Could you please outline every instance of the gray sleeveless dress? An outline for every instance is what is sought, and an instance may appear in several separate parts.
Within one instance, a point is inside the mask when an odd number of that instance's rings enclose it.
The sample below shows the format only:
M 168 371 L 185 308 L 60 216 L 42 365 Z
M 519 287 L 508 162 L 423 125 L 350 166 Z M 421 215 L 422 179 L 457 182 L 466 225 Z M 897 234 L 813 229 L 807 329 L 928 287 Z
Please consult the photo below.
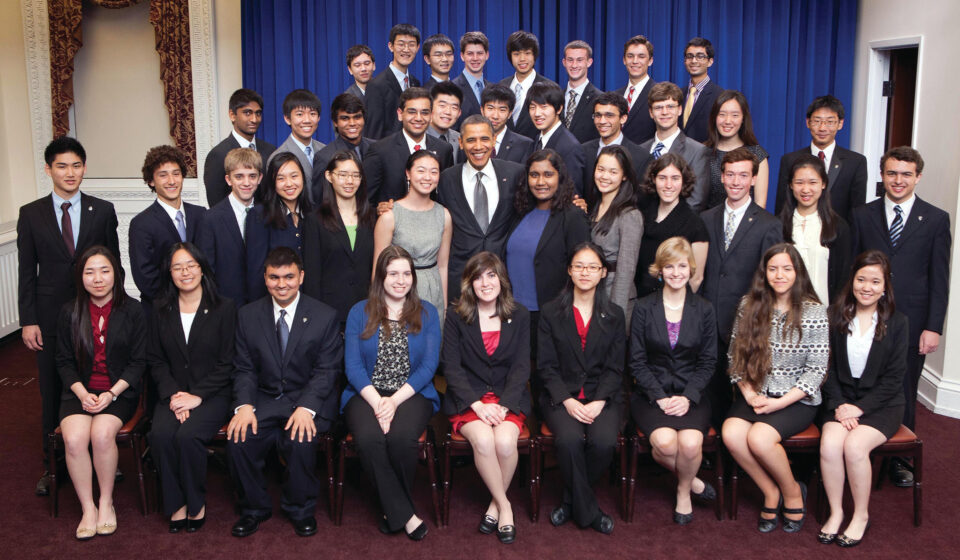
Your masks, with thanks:
M 441 244 L 444 227 L 444 207 L 435 202 L 433 208 L 425 211 L 413 211 L 396 204 L 393 208 L 395 222 L 392 243 L 406 249 L 413 258 L 416 270 L 418 297 L 435 305 L 438 312 L 441 326 L 443 324 L 445 305 L 437 259 Z

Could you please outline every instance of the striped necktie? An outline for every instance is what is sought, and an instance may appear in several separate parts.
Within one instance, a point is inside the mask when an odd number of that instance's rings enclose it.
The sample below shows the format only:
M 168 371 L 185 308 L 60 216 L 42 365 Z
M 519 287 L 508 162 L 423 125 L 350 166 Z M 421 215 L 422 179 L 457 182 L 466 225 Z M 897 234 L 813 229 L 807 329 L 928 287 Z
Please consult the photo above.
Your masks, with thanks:
M 663 150 L 665 146 L 663 142 L 658 142 L 655 147 L 652 153 L 652 157 L 656 160 L 660 158 Z
M 903 211 L 900 205 L 894 205 L 895 216 L 890 226 L 889 233 L 892 247 L 896 248 L 902 233 L 904 225 L 902 214 Z

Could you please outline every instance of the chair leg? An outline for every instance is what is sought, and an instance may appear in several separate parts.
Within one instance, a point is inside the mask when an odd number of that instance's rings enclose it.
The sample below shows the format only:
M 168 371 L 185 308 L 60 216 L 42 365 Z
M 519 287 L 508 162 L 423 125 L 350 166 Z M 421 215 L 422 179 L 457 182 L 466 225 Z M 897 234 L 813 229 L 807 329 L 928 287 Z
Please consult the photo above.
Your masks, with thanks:
M 722 446 L 717 437 L 716 450 L 714 454 L 714 458 L 715 488 L 717 493 L 717 497 L 715 505 L 715 513 L 718 520 L 722 522 L 724 514 L 724 496 L 725 492 L 724 483 L 724 468 Z
M 635 437 L 631 440 L 630 453 L 630 459 L 628 488 L 627 505 L 627 522 L 632 524 L 634 511 L 635 492 L 637 473 L 637 467 L 639 451 L 639 445 Z
M 335 508 L 336 492 L 334 462 L 334 443 L 333 436 L 326 434 L 324 437 L 324 445 L 325 449 L 328 489 L 328 514 L 332 522 L 335 520 Z
M 442 528 L 444 524 L 441 508 L 437 477 L 437 467 L 433 443 L 427 440 L 423 445 L 426 458 L 428 471 L 431 487 L 431 492 L 433 504 L 436 525 Z
M 48 472 L 50 481 L 49 486 L 50 508 L 50 513 L 51 517 L 58 517 L 58 482 L 56 456 L 57 442 L 58 437 L 55 432 L 48 434 Z
M 618 442 L 620 461 L 619 475 L 620 495 L 620 513 L 622 521 L 629 522 L 628 481 L 629 472 L 628 471 L 629 458 L 632 451 L 632 446 L 628 444 L 626 438 L 621 437 Z
M 739 466 L 734 462 L 731 472 L 731 493 L 730 516 L 731 520 L 737 520 L 738 516 L 738 484 Z
M 914 456 L 914 485 L 913 490 L 914 496 L 914 526 L 920 527 L 922 520 L 921 511 L 922 513 L 922 482 L 923 460 L 923 442 L 917 439 L 917 447 Z
M 345 470 L 345 465 L 346 443 L 341 443 L 339 453 L 337 477 L 336 482 L 336 491 L 334 525 L 339 527 L 342 522 L 344 484 Z
M 532 443 L 534 447 L 531 451 L 531 521 L 536 524 L 539 519 L 541 483 L 542 475 L 542 456 L 543 450 L 540 442 Z
M 442 484 L 443 488 L 442 495 L 442 517 L 444 526 L 449 524 L 449 513 L 451 481 L 451 465 L 452 445 L 450 441 L 444 441 L 441 449 L 442 459 Z
M 143 516 L 148 516 L 148 507 L 144 474 L 144 468 L 142 453 L 143 444 L 142 439 L 142 435 L 138 433 L 133 433 L 131 439 L 131 448 L 134 454 L 136 463 L 141 507 Z

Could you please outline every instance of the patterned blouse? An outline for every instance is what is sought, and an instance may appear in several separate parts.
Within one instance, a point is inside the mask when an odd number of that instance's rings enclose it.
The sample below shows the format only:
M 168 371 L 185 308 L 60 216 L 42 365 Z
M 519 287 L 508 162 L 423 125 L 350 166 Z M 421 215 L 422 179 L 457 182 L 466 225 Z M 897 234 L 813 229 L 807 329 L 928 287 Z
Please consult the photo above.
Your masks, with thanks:
M 371 383 L 377 390 L 390 392 L 399 390 L 407 380 L 410 374 L 410 365 L 407 330 L 405 325 L 401 325 L 399 321 L 389 320 L 390 330 L 390 337 L 383 337 L 383 328 L 379 333 L 377 358 L 371 378 Z
M 825 305 L 813 302 L 803 302 L 801 316 L 802 338 L 795 342 L 796 334 L 792 329 L 785 338 L 783 332 L 787 314 L 774 309 L 771 322 L 770 343 L 772 368 L 765 378 L 759 393 L 772 397 L 780 397 L 789 392 L 793 387 L 797 387 L 808 395 L 799 402 L 812 406 L 818 406 L 822 400 L 820 388 L 827 371 L 829 355 L 829 328 Z M 743 309 L 742 299 L 731 339 L 729 357 L 732 364 L 732 351 Z M 731 370 L 729 374 L 733 384 L 743 379 L 742 373 Z

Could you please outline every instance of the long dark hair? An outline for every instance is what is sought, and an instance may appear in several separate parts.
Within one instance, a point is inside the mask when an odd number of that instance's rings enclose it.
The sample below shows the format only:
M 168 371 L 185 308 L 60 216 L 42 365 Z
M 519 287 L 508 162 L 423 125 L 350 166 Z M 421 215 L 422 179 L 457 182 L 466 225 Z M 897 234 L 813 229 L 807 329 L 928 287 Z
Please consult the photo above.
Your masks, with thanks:
M 612 226 L 615 219 L 622 213 L 635 208 L 637 177 L 633 167 L 632 159 L 628 152 L 620 145 L 603 147 L 597 158 L 598 164 L 601 156 L 607 155 L 615 158 L 620 166 L 623 174 L 623 180 L 615 197 L 607 211 L 595 226 L 596 232 L 602 235 L 606 235 Z M 590 215 L 591 222 L 595 221 L 600 205 L 599 201 Z M 595 174 L 596 164 L 593 171 Z
M 116 310 L 126 304 L 128 298 L 123 286 L 125 275 L 119 260 L 109 249 L 101 245 L 96 245 L 87 249 L 76 262 L 75 269 L 76 296 L 70 314 L 70 324 L 74 349 L 74 356 L 80 368 L 84 367 L 94 354 L 94 346 L 89 307 L 90 297 L 83 284 L 84 269 L 89 259 L 98 255 L 104 256 L 109 262 L 113 270 L 114 280 L 112 291 L 112 310 Z
M 423 306 L 417 292 L 417 277 L 413 257 L 403 248 L 396 245 L 390 245 L 381 252 L 375 265 L 375 275 L 371 284 L 365 309 L 368 319 L 366 326 L 359 336 L 363 339 L 368 339 L 376 333 L 378 328 L 382 328 L 382 334 L 385 338 L 390 336 L 389 314 L 386 303 L 386 297 L 384 285 L 387 275 L 387 268 L 394 260 L 401 259 L 408 261 L 412 275 L 412 284 L 406 296 L 402 310 L 400 320 L 401 325 L 405 325 L 409 333 L 417 333 L 421 331 Z
M 264 223 L 275 229 L 286 229 L 287 225 L 285 205 L 283 201 L 276 192 L 276 182 L 279 171 L 287 162 L 294 162 L 300 172 L 303 179 L 303 187 L 296 201 L 296 207 L 301 216 L 307 215 L 312 209 L 309 199 L 308 188 L 308 179 L 300 162 L 296 155 L 291 152 L 281 152 L 272 158 L 268 164 L 266 187 L 263 191 L 262 202 Z
M 820 303 L 800 255 L 794 246 L 788 243 L 778 243 L 765 252 L 760 265 L 755 272 L 751 285 L 746 295 L 742 298 L 738 312 L 738 324 L 731 350 L 732 359 L 729 371 L 740 373 L 749 384 L 756 389 L 762 387 L 765 378 L 772 368 L 770 341 L 771 318 L 777 296 L 766 280 L 766 271 L 769 261 L 776 255 L 785 254 L 790 258 L 796 273 L 796 279 L 790 291 L 790 306 L 783 328 L 784 339 L 792 332 L 796 334 L 798 341 L 802 339 L 802 307 L 805 302 Z
M 878 266 L 882 269 L 884 284 L 884 291 L 877 303 L 878 322 L 875 331 L 875 340 L 881 340 L 885 335 L 888 321 L 894 314 L 896 310 L 889 260 L 883 252 L 876 250 L 869 250 L 857 256 L 852 267 L 853 272 L 845 284 L 841 293 L 836 302 L 829 309 L 830 328 L 836 333 L 842 336 L 847 335 L 857 310 L 857 301 L 853 292 L 853 286 L 857 272 L 868 266 Z
M 572 266 L 575 256 L 580 252 L 586 250 L 593 252 L 596 255 L 604 269 L 608 268 L 608 263 L 605 258 L 601 247 L 592 241 L 585 241 L 574 246 L 567 261 L 567 267 Z M 569 275 L 564 289 L 557 298 L 560 303 L 563 313 L 568 316 L 572 314 L 574 286 L 573 279 Z M 606 310 L 609 304 L 609 300 L 605 288 L 605 282 L 606 278 L 600 278 L 594 292 L 593 310 Z
M 354 196 L 356 203 L 357 222 L 359 226 L 373 228 L 376 220 L 375 212 L 369 202 L 367 194 L 367 188 L 364 170 L 360 161 L 353 151 L 338 151 L 333 155 L 324 172 L 334 173 L 341 162 L 350 161 L 355 162 L 360 174 L 360 181 Z M 321 204 L 317 212 L 320 221 L 325 228 L 333 233 L 341 230 L 342 219 L 337 203 L 336 194 L 331 184 L 325 183 L 323 187 L 323 195 Z
M 514 206 L 518 216 L 522 217 L 536 207 L 537 200 L 530 191 L 528 177 L 529 171 L 533 163 L 544 161 L 548 161 L 558 173 L 558 187 L 551 202 L 551 215 L 563 210 L 572 204 L 573 196 L 575 191 L 574 184 L 568 170 L 561 157 L 557 152 L 551 149 L 544 149 L 532 153 L 527 159 L 524 174 L 515 192 Z
M 461 295 L 455 306 L 455 311 L 467 325 L 473 324 L 477 317 L 477 298 L 473 288 L 473 282 L 488 270 L 492 270 L 498 277 L 500 284 L 500 291 L 496 303 L 496 314 L 503 321 L 510 319 L 517 305 L 513 297 L 511 285 L 505 264 L 498 256 L 488 251 L 482 251 L 472 257 L 466 262 L 461 279 Z
M 738 136 L 745 146 L 753 146 L 759 144 L 754 133 L 751 114 L 746 97 L 741 92 L 734 90 L 725 90 L 717 98 L 711 110 L 708 122 L 708 137 L 704 145 L 715 150 L 720 140 L 716 125 L 716 122 L 721 106 L 729 100 L 736 100 L 740 107 L 743 118 L 741 126 L 737 133 Z
M 784 205 L 778 217 L 783 225 L 783 237 L 786 242 L 795 243 L 792 237 L 793 229 L 793 216 L 798 203 L 792 189 L 793 178 L 798 170 L 808 168 L 818 173 L 823 183 L 823 189 L 817 204 L 817 213 L 821 223 L 820 244 L 828 248 L 836 241 L 838 234 L 838 223 L 842 218 L 833 210 L 828 185 L 828 175 L 823 162 L 817 157 L 811 154 L 803 154 L 795 161 L 791 168 Z
M 204 298 L 212 307 L 219 306 L 220 300 L 213 270 L 203 252 L 191 242 L 177 242 L 171 246 L 164 258 L 161 268 L 161 285 L 160 296 L 157 300 L 157 310 L 172 311 L 179 308 L 178 302 L 179 291 L 172 279 L 172 273 L 171 269 L 173 256 L 178 250 L 185 250 L 199 265 L 202 276 L 200 284 Z

